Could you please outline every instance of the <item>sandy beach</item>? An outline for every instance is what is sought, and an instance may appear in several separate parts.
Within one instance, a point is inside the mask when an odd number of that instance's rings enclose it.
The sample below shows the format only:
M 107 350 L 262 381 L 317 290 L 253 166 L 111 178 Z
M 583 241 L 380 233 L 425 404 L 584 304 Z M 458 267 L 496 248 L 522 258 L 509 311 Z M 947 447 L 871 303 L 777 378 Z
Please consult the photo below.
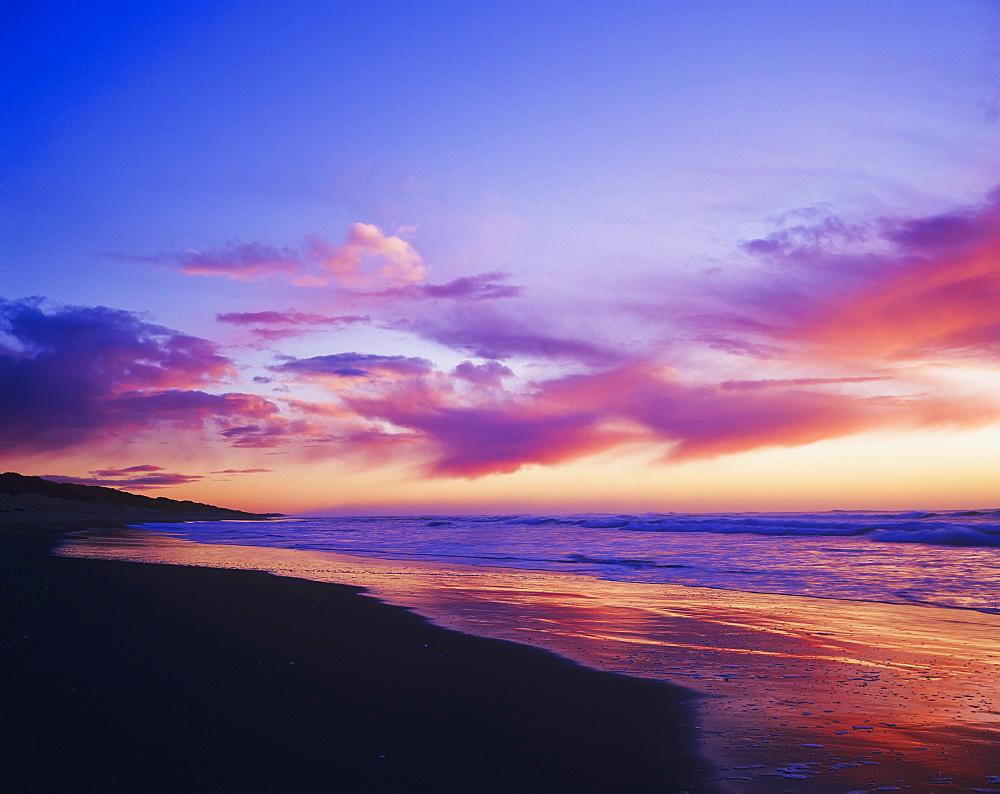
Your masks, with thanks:
M 701 588 L 614 582 L 548 572 L 394 561 L 263 547 L 205 545 L 145 531 L 74 536 L 60 554 L 274 572 L 281 575 L 362 587 L 381 600 L 414 610 L 439 626 L 465 633 L 540 647 L 593 668 L 669 685 L 685 685 L 697 692 L 694 738 L 713 767 L 708 775 L 718 790 L 735 792 L 988 791 L 1000 789 L 1000 718 L 996 680 L 1000 667 L 1000 616 L 969 610 L 747 593 Z M 617 736 L 630 720 L 619 714 L 609 727 Z M 618 781 L 605 790 L 643 790 Z
M 4 681 L 0 768 L 4 792 L 123 791 L 324 791 L 367 792 L 564 791 L 718 791 L 695 743 L 689 692 L 681 688 L 592 670 L 550 653 L 509 642 L 470 636 L 435 626 L 409 611 L 360 596 L 358 588 L 243 571 L 51 556 L 63 530 L 102 524 L 94 515 L 77 522 L 47 522 L 1 532 L 4 597 Z

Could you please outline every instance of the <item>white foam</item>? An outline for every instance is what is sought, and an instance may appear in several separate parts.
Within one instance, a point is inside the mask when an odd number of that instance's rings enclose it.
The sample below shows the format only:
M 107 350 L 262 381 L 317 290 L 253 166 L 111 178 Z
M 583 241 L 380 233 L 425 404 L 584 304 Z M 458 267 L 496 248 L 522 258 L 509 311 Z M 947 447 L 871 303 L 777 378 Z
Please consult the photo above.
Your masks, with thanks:
M 667 583 L 834 598 L 929 604 L 1000 612 L 1000 511 L 982 511 L 973 513 L 878 513 L 848 512 L 781 514 L 697 514 L 367 517 L 293 519 L 266 523 L 233 521 L 159 526 L 183 537 L 213 543 L 269 546 L 360 555 L 557 571 L 622 581 Z

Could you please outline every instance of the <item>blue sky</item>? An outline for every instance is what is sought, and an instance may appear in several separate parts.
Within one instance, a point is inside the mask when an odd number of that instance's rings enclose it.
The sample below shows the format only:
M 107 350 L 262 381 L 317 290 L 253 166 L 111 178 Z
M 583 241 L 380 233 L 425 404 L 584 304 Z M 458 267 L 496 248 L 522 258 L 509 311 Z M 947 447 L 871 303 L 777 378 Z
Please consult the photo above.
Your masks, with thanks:
M 16 10 L 4 36 L 2 298 L 46 297 L 51 317 L 63 306 L 112 307 L 220 346 L 239 375 L 200 388 L 340 406 L 344 399 L 316 381 L 259 385 L 281 361 L 353 353 L 426 359 L 438 374 L 497 361 L 512 371 L 505 400 L 519 400 L 558 377 L 596 376 L 623 361 L 580 357 L 581 342 L 672 369 L 690 385 L 769 375 L 867 377 L 886 364 L 874 359 L 851 373 L 815 352 L 810 366 L 784 352 L 784 364 L 736 358 L 694 338 L 691 315 L 753 313 L 737 296 L 755 294 L 770 280 L 816 279 L 749 255 L 744 243 L 796 227 L 817 230 L 834 217 L 849 232 L 839 240 L 882 256 L 894 241 L 872 230 L 886 219 L 924 219 L 967 213 L 989 218 L 987 193 L 1000 179 L 996 142 L 1000 91 L 997 5 L 990 2 L 719 2 L 482 2 L 39 3 Z M 308 253 L 317 241 L 342 254 L 354 223 L 373 227 L 382 236 L 361 254 L 363 262 L 420 262 L 419 288 L 486 276 L 517 291 L 517 297 L 445 299 L 428 292 L 372 298 L 388 281 L 315 289 L 301 279 L 326 267 Z M 153 461 L 161 446 L 108 452 L 93 465 L 35 450 L 8 465 L 69 476 L 148 465 L 209 471 L 186 446 Z M 407 435 L 421 451 L 400 470 L 380 459 L 359 465 L 412 495 L 444 453 L 436 432 L 366 415 L 382 432 Z M 319 327 L 266 346 L 217 314 L 287 311 L 369 319 Z M 293 259 L 298 278 L 194 274 L 189 260 L 196 255 L 219 261 L 248 244 Z M 595 441 L 567 458 L 526 452 L 525 467 L 559 466 L 609 448 Z M 489 498 L 462 481 L 468 503 Z M 954 395 L 952 380 L 933 386 L 935 396 Z M 334 464 L 310 452 L 310 472 Z M 502 463 L 497 475 L 522 477 Z M 10 355 L 31 355 L 22 341 Z

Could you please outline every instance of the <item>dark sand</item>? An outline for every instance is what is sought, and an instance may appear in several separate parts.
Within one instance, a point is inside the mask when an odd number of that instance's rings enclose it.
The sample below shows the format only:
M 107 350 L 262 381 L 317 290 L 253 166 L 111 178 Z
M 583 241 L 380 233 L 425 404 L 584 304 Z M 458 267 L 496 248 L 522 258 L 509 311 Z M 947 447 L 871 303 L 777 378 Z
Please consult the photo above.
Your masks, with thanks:
M 272 572 L 280 575 L 365 588 L 382 601 L 411 609 L 445 629 L 544 648 L 596 669 L 693 687 L 703 694 L 695 724 L 705 754 L 715 762 L 717 783 L 733 794 L 838 794 L 893 790 L 1000 792 L 1000 715 L 997 708 L 1000 616 L 975 611 L 609 581 L 552 572 L 382 559 L 274 548 L 195 543 L 148 530 L 77 532 L 59 548 L 60 556 Z
M 405 610 L 361 596 L 358 588 L 243 571 L 55 557 L 47 553 L 61 535 L 51 521 L 30 529 L 0 529 L 0 562 L 3 590 L 0 790 L 7 792 L 238 792 L 713 792 L 691 732 L 690 692 L 669 685 L 595 671 L 534 648 L 444 630 Z

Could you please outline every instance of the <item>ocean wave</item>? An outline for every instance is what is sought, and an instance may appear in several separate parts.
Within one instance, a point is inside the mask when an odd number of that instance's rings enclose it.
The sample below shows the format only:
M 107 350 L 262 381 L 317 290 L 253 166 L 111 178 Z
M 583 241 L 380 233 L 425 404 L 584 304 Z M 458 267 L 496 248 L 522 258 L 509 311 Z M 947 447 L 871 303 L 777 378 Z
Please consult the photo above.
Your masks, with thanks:
M 691 566 L 679 564 L 660 563 L 653 560 L 626 558 L 604 558 L 577 553 L 567 554 L 567 559 L 573 562 L 600 565 L 612 565 L 626 567 L 634 570 L 651 569 L 686 568 Z
M 967 547 L 1000 547 L 1000 529 L 986 530 L 978 527 L 960 526 L 946 526 L 914 529 L 886 529 L 872 536 L 871 540 L 878 542 L 907 543 L 918 543 L 942 546 Z
M 550 571 L 620 581 L 707 587 L 729 590 L 944 606 L 997 612 L 1000 605 L 1000 510 L 950 511 L 685 514 L 676 513 L 464 516 L 460 515 L 304 517 L 276 522 L 204 522 L 158 526 L 157 531 L 215 544 L 260 545 L 354 555 Z
M 644 514 L 640 516 L 527 516 L 506 518 L 505 524 L 537 528 L 578 527 L 588 529 L 625 532 L 742 534 L 790 537 L 857 537 L 884 543 L 924 543 L 929 545 L 973 547 L 1000 547 L 1000 510 L 942 512 L 909 511 L 897 513 L 848 513 L 843 511 L 814 514 Z

